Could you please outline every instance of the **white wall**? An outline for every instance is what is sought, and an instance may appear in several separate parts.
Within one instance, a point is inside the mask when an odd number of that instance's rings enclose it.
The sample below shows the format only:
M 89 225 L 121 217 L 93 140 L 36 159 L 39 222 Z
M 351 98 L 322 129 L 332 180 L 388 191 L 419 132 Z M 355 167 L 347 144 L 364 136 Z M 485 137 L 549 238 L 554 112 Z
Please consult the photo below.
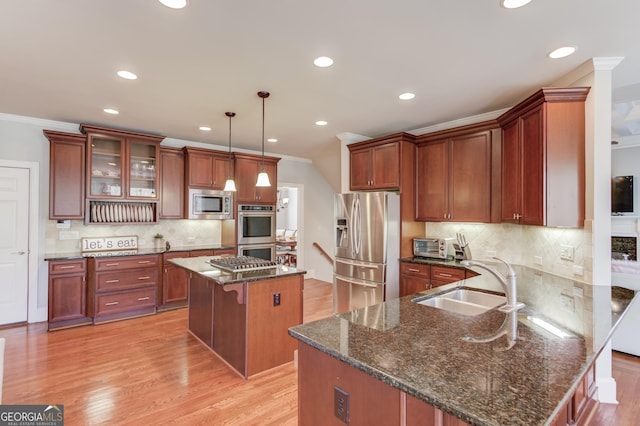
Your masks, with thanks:
M 331 263 L 312 245 L 316 241 L 330 256 L 333 252 L 333 240 L 332 236 L 334 191 L 330 184 L 322 176 L 310 161 L 302 161 L 285 157 L 278 163 L 278 182 L 301 184 L 303 188 L 300 198 L 304 200 L 302 211 L 301 225 L 304 229 L 304 236 L 302 240 L 304 257 L 303 263 L 298 266 L 308 271 L 306 278 L 315 278 L 329 282 L 333 282 L 333 269 Z

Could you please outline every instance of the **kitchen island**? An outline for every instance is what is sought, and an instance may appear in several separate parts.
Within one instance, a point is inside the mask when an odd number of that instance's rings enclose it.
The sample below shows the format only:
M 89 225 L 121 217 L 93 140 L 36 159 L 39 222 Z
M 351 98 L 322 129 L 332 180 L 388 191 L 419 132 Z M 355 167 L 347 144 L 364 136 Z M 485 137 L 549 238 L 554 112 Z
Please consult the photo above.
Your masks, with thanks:
M 212 257 L 200 257 L 171 259 L 170 262 L 189 271 L 189 300 L 188 304 L 189 332 L 210 349 L 239 374 L 245 378 L 292 361 L 297 348 L 296 341 L 287 334 L 288 328 L 302 323 L 302 292 L 304 271 L 280 265 L 274 268 L 236 272 L 227 272 L 208 263 Z
M 342 424 L 339 417 L 348 418 L 350 424 L 427 424 L 520 425 L 570 424 L 585 420 L 594 404 L 595 380 L 595 360 L 610 338 L 613 327 L 630 302 L 634 294 L 621 289 L 609 287 L 592 285 L 547 274 L 530 268 L 515 266 L 518 278 L 518 300 L 527 305 L 515 314 L 506 314 L 495 309 L 476 316 L 466 316 L 433 307 L 419 305 L 412 300 L 419 296 L 438 294 L 460 286 L 498 292 L 503 290 L 493 276 L 486 274 L 413 295 L 291 328 L 289 333 L 299 341 L 299 424 Z M 512 339 L 508 332 L 511 325 L 517 325 L 517 339 Z M 485 343 L 475 342 L 471 339 L 484 339 Z

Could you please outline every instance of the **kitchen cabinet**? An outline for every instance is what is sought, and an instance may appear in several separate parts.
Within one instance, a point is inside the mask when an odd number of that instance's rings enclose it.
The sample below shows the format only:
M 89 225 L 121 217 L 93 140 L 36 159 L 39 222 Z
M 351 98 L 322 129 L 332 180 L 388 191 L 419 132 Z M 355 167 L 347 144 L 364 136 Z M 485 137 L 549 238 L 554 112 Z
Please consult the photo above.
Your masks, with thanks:
M 84 190 L 85 168 L 85 155 L 86 139 L 84 135 L 45 130 L 44 133 L 50 142 L 49 183 L 49 219 L 84 219 L 85 194 Z
M 502 128 L 502 195 L 501 218 L 502 222 L 532 225 L 584 227 L 585 205 L 585 112 L 584 103 L 589 92 L 589 87 L 571 87 L 567 88 L 543 88 L 501 116 L 497 119 Z
M 423 263 L 400 262 L 400 282 L 399 297 L 410 295 L 422 291 L 448 284 L 479 275 L 473 271 L 463 268 L 446 266 L 446 265 L 435 264 L 431 265 Z
M 159 153 L 160 171 L 160 183 L 159 219 L 181 219 L 185 217 L 184 210 L 185 187 L 184 182 L 184 155 L 181 149 L 161 147 Z
M 262 170 L 262 157 L 257 155 L 234 153 L 234 177 L 237 190 L 235 195 L 237 203 L 246 203 L 275 204 L 277 200 L 277 163 L 280 158 L 270 157 L 264 157 L 264 170 L 268 174 L 271 185 L 270 187 L 256 187 L 257 176 Z
M 418 138 L 416 161 L 416 208 L 415 219 L 420 221 L 449 222 L 492 222 L 492 189 L 495 183 L 492 173 L 493 146 L 499 149 L 499 130 L 496 121 L 482 123 L 427 135 Z
M 188 187 L 192 187 L 215 190 L 223 190 L 226 182 L 230 175 L 230 156 L 227 152 L 189 147 L 185 147 L 185 174 Z
M 89 313 L 95 323 L 155 313 L 157 304 L 156 296 L 158 283 L 159 255 L 142 255 L 140 256 L 127 256 L 97 257 L 89 259 L 89 283 L 88 287 Z
M 188 302 L 188 288 L 189 276 L 185 269 L 177 266 L 169 261 L 169 259 L 190 257 L 209 256 L 217 256 L 225 254 L 230 254 L 235 255 L 235 249 L 207 249 L 187 251 L 167 252 L 162 255 L 163 267 L 161 284 L 158 293 L 162 298 L 157 309 L 162 310 L 172 309 L 186 306 Z
M 462 426 L 468 424 L 440 410 L 431 405 L 407 394 L 303 342 L 298 342 L 298 424 L 341 425 L 345 424 L 364 425 L 437 425 Z M 343 421 L 337 416 L 341 412 L 345 414 L 349 421 Z M 338 401 L 338 391 L 342 399 Z M 344 406 L 340 406 L 341 401 Z
M 550 424 L 554 426 L 563 426 L 586 425 L 597 406 L 595 398 L 596 387 L 595 382 L 595 362 L 583 376 L 568 402 L 561 408 Z
M 362 142 L 348 145 L 350 153 L 350 186 L 351 190 L 375 190 L 396 189 L 400 188 L 400 143 L 396 141 L 388 142 L 386 137 L 381 140 Z
M 431 288 L 430 277 L 431 266 L 426 264 L 400 262 L 400 274 L 399 297 L 410 295 L 422 291 L 427 290 Z
M 86 185 L 85 224 L 97 223 L 108 224 L 124 222 L 133 223 L 152 223 L 158 220 L 157 211 L 159 170 L 159 145 L 164 137 L 161 136 L 100 127 L 83 124 L 80 128 L 87 136 L 87 162 Z
M 48 285 L 48 329 L 52 330 L 91 323 L 91 319 L 87 314 L 86 258 L 69 260 L 50 261 L 48 267 L 49 272 Z

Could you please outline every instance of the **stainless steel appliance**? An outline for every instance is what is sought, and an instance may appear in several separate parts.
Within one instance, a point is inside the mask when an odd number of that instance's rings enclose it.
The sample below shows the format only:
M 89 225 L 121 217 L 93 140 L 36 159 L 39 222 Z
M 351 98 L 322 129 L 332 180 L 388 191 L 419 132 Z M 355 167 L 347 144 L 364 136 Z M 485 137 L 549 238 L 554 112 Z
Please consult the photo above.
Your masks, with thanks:
M 275 261 L 276 257 L 276 243 L 268 243 L 266 244 L 261 244 L 239 245 L 238 248 L 238 256 L 249 256 L 258 258 L 270 261 Z
M 453 259 L 455 254 L 454 245 L 454 239 L 452 238 L 424 237 L 426 238 L 413 238 L 413 252 L 414 256 L 444 259 Z
M 396 193 L 376 192 L 336 194 L 334 209 L 336 238 L 333 294 L 334 305 L 333 309 L 336 314 L 360 308 L 398 297 L 399 291 L 399 274 L 398 270 L 400 223 L 400 210 L 399 197 Z
M 237 272 L 261 270 L 277 268 L 278 266 L 276 262 L 249 256 L 240 256 L 238 257 L 216 257 L 209 260 L 209 263 L 214 266 L 225 271 L 232 272 Z
M 188 194 L 188 219 L 233 219 L 233 214 L 232 210 L 233 202 L 232 196 L 229 193 L 220 191 L 190 188 Z
M 238 234 L 237 245 L 258 244 L 275 244 L 276 238 L 276 210 L 274 205 L 238 205 L 237 226 Z

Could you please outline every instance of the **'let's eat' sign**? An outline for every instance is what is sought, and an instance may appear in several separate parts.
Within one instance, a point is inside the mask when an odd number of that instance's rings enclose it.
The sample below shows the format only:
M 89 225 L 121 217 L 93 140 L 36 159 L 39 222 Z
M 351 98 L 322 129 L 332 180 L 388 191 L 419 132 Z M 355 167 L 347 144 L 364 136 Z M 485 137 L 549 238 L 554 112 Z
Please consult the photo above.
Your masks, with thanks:
M 129 250 L 138 248 L 138 236 L 120 236 L 118 237 L 106 237 L 82 238 L 82 252 L 106 251 L 113 250 Z

